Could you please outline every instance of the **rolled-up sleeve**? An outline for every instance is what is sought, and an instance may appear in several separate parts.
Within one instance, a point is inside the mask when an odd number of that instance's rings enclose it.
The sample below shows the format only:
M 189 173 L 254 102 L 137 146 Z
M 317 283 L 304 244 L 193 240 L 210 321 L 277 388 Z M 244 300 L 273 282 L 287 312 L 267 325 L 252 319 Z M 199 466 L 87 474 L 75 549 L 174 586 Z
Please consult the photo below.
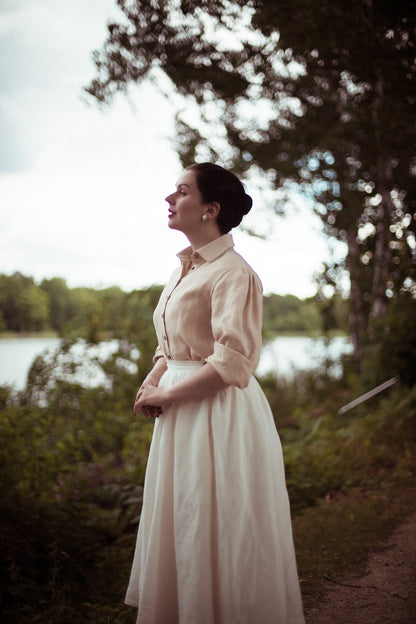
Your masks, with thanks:
M 220 375 L 225 383 L 243 388 L 248 385 L 250 378 L 258 363 L 262 342 L 262 284 L 256 275 L 244 269 L 226 271 L 215 283 L 211 295 L 211 323 L 214 340 L 213 354 L 206 358 L 206 362 L 210 363 Z
M 158 345 L 155 351 L 153 358 L 153 363 L 156 363 L 159 358 L 164 356 L 163 352 L 160 346 Z

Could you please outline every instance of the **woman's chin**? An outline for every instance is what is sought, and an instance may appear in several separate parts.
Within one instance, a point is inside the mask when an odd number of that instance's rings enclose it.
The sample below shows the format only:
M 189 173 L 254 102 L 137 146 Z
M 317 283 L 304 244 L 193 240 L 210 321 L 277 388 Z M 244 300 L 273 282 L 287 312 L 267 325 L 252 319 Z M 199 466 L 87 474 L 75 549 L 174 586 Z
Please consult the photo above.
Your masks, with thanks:
M 171 229 L 176 230 L 180 230 L 181 228 L 176 224 L 172 218 L 171 217 L 168 221 L 168 227 Z

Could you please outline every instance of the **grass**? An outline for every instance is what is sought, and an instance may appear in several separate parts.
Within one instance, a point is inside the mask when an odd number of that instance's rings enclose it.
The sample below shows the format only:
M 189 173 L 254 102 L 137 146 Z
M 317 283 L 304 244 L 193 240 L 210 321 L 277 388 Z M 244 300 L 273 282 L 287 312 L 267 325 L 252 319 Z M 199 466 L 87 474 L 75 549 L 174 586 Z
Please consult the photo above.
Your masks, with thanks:
M 340 494 L 329 500 L 324 500 L 295 517 L 293 521 L 294 537 L 304 606 L 308 608 L 318 602 L 327 589 L 327 580 L 337 578 L 348 572 L 359 571 L 370 553 L 379 548 L 384 538 L 412 511 L 416 509 L 415 497 L 416 489 L 410 484 L 398 490 L 394 487 L 389 486 L 376 489 L 354 489 L 345 494 Z
M 327 589 L 327 578 L 337 578 L 363 564 L 370 553 L 380 547 L 381 542 L 408 514 L 416 509 L 415 483 L 416 463 L 416 389 L 401 388 L 368 407 L 363 406 L 349 419 L 329 420 L 324 414 L 319 422 L 303 427 L 303 433 L 285 447 L 289 477 L 288 484 L 293 504 L 293 528 L 303 597 L 306 608 L 314 604 Z M 295 463 L 303 465 L 296 471 Z

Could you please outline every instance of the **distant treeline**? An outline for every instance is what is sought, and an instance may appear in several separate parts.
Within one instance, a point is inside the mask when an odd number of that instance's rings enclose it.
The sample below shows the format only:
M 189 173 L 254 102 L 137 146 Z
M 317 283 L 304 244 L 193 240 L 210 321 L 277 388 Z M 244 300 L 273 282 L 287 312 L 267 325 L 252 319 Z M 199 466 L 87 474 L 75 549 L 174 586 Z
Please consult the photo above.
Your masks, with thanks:
M 65 280 L 58 277 L 47 279 L 37 284 L 33 278 L 17 272 L 12 275 L 0 275 L 0 332 L 15 332 L 22 333 L 52 330 L 63 336 L 78 336 L 92 342 L 108 338 L 131 338 L 140 333 L 143 340 L 143 334 L 153 333 L 152 324 L 152 314 L 163 287 L 155 286 L 127 293 L 117 286 L 98 290 L 84 287 L 69 288 Z M 347 330 L 347 303 L 337 298 L 325 299 L 311 298 L 303 300 L 293 295 L 280 295 L 272 294 L 264 297 L 264 335 L 266 339 L 283 332 L 299 332 L 314 333 L 336 329 Z

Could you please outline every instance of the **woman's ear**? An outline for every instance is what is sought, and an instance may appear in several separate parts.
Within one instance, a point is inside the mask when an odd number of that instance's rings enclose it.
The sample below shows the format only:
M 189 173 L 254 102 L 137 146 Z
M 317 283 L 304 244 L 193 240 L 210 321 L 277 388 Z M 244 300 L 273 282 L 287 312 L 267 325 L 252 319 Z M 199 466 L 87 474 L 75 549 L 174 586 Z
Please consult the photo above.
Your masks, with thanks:
M 220 204 L 217 202 L 212 202 L 207 206 L 206 211 L 206 213 L 209 217 L 214 218 L 212 217 L 216 218 L 218 215 L 220 211 Z

